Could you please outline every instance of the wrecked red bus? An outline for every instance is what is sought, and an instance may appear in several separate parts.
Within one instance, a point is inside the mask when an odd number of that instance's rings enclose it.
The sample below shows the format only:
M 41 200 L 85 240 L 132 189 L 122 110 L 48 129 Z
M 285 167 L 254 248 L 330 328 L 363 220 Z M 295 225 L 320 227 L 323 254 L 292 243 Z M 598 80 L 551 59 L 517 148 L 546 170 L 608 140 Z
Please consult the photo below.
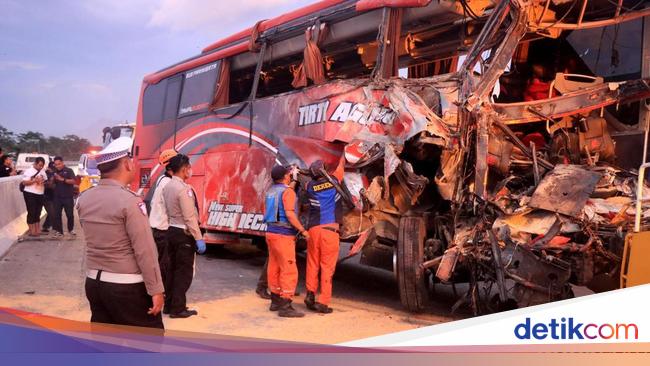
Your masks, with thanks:
M 348 256 L 359 255 L 361 263 L 395 272 L 402 302 L 411 312 L 425 309 L 434 283 L 469 282 L 455 307 L 469 306 L 475 314 L 511 306 L 525 306 L 572 296 L 571 284 L 612 289 L 610 277 L 620 268 L 621 233 L 629 228 L 628 208 L 634 196 L 632 167 L 639 165 L 643 134 L 648 118 L 650 43 L 649 9 L 645 1 L 534 1 L 326 0 L 263 22 L 206 47 L 199 55 L 144 77 L 137 117 L 134 156 L 139 177 L 132 187 L 148 199 L 161 169 L 156 160 L 161 150 L 173 148 L 191 157 L 193 176 L 189 179 L 197 194 L 204 237 L 207 243 L 222 244 L 263 237 L 262 203 L 273 164 L 295 164 L 303 168 L 320 158 L 332 167 L 343 155 L 347 164 L 343 186 L 358 209 L 348 209 L 341 224 L 341 239 L 351 243 Z

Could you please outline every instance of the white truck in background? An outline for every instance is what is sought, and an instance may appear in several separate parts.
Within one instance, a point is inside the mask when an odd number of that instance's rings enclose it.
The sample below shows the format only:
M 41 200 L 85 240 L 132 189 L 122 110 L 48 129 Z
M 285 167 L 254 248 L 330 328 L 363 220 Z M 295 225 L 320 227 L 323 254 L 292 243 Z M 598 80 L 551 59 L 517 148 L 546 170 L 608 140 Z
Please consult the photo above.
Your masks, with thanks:
M 31 167 L 35 161 L 37 157 L 42 157 L 45 161 L 45 167 L 53 159 L 48 154 L 36 153 L 20 153 L 17 157 L 15 165 L 16 170 L 17 174 L 20 174 Z

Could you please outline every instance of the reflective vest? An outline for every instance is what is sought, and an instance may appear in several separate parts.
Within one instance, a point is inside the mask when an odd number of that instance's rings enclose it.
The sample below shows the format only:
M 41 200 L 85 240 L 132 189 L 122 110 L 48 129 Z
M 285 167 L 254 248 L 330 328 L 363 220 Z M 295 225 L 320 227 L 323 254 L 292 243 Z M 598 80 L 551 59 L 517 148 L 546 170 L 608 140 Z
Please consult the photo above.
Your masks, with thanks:
M 342 210 L 341 197 L 332 183 L 323 178 L 309 182 L 306 189 L 309 200 L 309 215 L 308 228 L 320 225 L 340 223 L 342 216 Z M 338 183 L 337 179 L 333 179 Z
M 264 221 L 267 225 L 267 232 L 286 235 L 296 235 L 297 232 L 290 223 L 287 218 L 282 198 L 283 194 L 289 187 L 284 184 L 274 184 L 267 192 L 265 198 L 265 210 Z M 297 211 L 297 206 L 293 209 Z

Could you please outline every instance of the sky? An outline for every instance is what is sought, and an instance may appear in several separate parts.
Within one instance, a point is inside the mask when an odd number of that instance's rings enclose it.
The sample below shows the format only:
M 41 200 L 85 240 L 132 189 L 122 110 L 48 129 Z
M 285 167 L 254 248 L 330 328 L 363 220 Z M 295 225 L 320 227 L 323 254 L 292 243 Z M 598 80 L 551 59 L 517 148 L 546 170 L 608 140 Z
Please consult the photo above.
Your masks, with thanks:
M 100 143 L 101 128 L 126 121 L 134 122 L 142 79 L 145 75 L 200 53 L 202 48 L 220 39 L 253 25 L 256 21 L 273 17 L 314 2 L 307 0 L 42 0 L 0 0 L 0 111 L 0 124 L 17 133 L 30 130 L 56 136 L 75 134 L 87 138 L 94 143 Z

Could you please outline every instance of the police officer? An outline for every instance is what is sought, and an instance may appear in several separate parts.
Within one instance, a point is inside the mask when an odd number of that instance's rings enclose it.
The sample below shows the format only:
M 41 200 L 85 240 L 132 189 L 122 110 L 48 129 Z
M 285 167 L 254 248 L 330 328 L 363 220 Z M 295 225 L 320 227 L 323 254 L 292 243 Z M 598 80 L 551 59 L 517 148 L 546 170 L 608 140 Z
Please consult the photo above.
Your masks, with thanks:
M 318 160 L 310 165 L 312 180 L 308 183 L 306 191 L 309 199 L 309 207 L 307 256 L 306 283 L 307 293 L 304 301 L 308 309 L 317 312 L 327 314 L 333 311 L 330 305 L 332 290 L 332 280 L 339 254 L 339 225 L 342 214 L 342 200 L 334 185 L 324 176 L 325 168 L 323 161 Z M 342 158 L 332 177 L 338 183 L 342 181 L 344 170 L 344 159 Z M 319 286 L 319 272 L 320 274 L 320 296 L 316 302 L 315 294 Z
M 135 171 L 133 163 L 128 155 L 133 141 L 126 136 L 113 141 L 95 157 L 102 176 L 98 186 L 87 190 L 79 197 L 77 205 L 80 221 L 85 233 L 87 276 L 85 286 L 86 295 L 90 305 L 92 322 L 137 326 L 164 329 L 160 312 L 164 302 L 164 289 L 158 263 L 158 255 L 151 231 L 148 225 L 146 206 L 138 196 L 125 187 L 134 179 Z
M 168 163 L 170 159 L 178 154 L 174 149 L 167 149 L 160 154 L 159 159 L 160 166 L 164 169 L 164 173 L 157 179 L 153 195 L 151 201 L 151 207 L 149 215 L 149 223 L 151 227 L 158 252 L 158 258 L 162 276 L 164 283 L 166 278 L 166 272 L 169 265 L 169 256 L 167 252 L 167 230 L 169 226 L 169 222 L 164 201 L 162 192 L 164 188 L 171 180 L 172 175 Z
M 295 257 L 296 234 L 301 233 L 306 237 L 310 236 L 300 222 L 296 213 L 297 209 L 296 195 L 292 185 L 292 173 L 290 169 L 279 165 L 273 168 L 271 174 L 274 183 L 266 194 L 265 199 L 265 212 L 264 221 L 268 224 L 265 236 L 269 252 L 268 263 L 268 286 L 271 292 L 271 311 L 278 311 L 279 317 L 303 317 L 304 313 L 295 310 L 292 306 L 292 301 L 298 280 L 298 272 Z
M 195 250 L 200 254 L 205 253 L 206 245 L 199 227 L 198 214 L 193 188 L 184 182 L 192 176 L 192 168 L 188 157 L 179 153 L 169 160 L 168 167 L 173 177 L 162 190 L 167 215 L 169 220 L 169 227 L 167 231 L 169 263 L 165 281 L 168 297 L 165 306 L 165 313 L 169 313 L 171 318 L 186 318 L 199 313 L 195 310 L 188 309 L 186 302 L 186 294 L 191 284 L 194 270 Z

